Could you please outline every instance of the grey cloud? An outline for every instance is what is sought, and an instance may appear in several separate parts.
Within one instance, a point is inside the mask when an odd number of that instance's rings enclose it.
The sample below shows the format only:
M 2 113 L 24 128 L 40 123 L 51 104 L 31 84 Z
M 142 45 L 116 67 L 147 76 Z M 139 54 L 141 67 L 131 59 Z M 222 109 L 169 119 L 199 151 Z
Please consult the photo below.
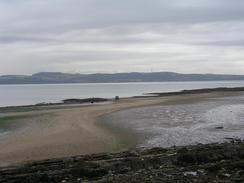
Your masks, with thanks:
M 209 41 L 201 42 L 197 43 L 197 45 L 201 45 L 214 46 L 218 46 L 233 47 L 244 47 L 244 40 L 221 40 L 219 41 Z
M 204 72 L 210 70 L 215 73 L 226 72 L 233 72 L 244 73 L 243 35 L 244 27 L 244 0 L 238 0 L 233 1 L 227 0 L 122 0 L 23 0 L 0 0 L 0 50 L 1 64 L 0 73 L 31 73 L 45 70 L 56 71 L 68 71 L 93 72 L 122 70 L 127 71 L 148 71 L 149 66 L 162 70 L 167 70 L 183 72 Z M 236 64 L 230 67 L 230 63 Z M 183 62 L 185 67 L 181 67 Z M 100 66 L 94 68 L 96 64 Z
M 187 1 L 171 0 L 172 1 L 164 0 L 125 0 L 121 1 L 109 0 L 45 0 L 41 1 L 31 0 L 15 0 L 11 1 L 0 1 L 0 6 L 5 6 L 1 14 L 4 18 L 0 18 L 9 26 L 5 26 L 6 30 L 16 29 L 28 31 L 51 32 L 60 32 L 83 28 L 127 24 L 131 24 L 172 22 L 180 23 L 189 22 L 229 21 L 234 20 L 243 20 L 244 15 L 243 8 L 244 2 L 241 0 L 235 0 L 234 3 L 228 0 L 205 0 Z M 195 3 L 195 7 L 191 5 Z
M 29 40 L 37 41 L 48 37 L 71 32 L 77 30 L 83 30 L 91 28 L 99 29 L 101 28 L 115 26 L 121 27 L 131 25 L 150 25 L 160 23 L 176 24 L 208 22 L 225 21 L 241 21 L 244 17 L 243 7 L 244 3 L 242 0 L 236 0 L 234 4 L 228 0 L 190 0 L 186 1 L 174 0 L 169 1 L 167 0 L 133 0 L 135 1 L 127 0 L 120 1 L 110 0 L 45 0 L 41 1 L 31 0 L 12 0 L 8 1 L 2 0 L 0 3 L 0 24 L 2 25 L 0 29 L 0 35 L 11 35 L 11 41 L 14 41 L 14 37 L 16 37 L 16 41 L 21 41 L 21 37 L 25 41 L 31 41 Z M 6 39 L 1 42 L 6 42 Z

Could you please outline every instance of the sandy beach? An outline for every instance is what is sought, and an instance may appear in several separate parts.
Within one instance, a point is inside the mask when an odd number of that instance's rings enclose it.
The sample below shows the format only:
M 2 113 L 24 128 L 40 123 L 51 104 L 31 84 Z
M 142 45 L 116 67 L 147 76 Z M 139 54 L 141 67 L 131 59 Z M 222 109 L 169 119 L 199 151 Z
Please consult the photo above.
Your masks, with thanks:
M 25 123 L 26 128 L 21 128 L 8 135 L 1 138 L 0 145 L 1 149 L 0 154 L 0 166 L 6 166 L 12 164 L 20 163 L 28 161 L 38 160 L 71 156 L 115 151 L 116 150 L 117 137 L 106 128 L 102 128 L 96 124 L 97 120 L 102 116 L 113 112 L 125 109 L 154 105 L 169 104 L 191 102 L 195 102 L 203 100 L 207 100 L 211 98 L 232 95 L 236 95 L 239 93 L 218 93 L 184 95 L 182 96 L 154 97 L 136 98 L 126 98 L 111 103 L 76 107 L 55 109 L 49 109 L 37 111 L 7 113 L 4 115 L 19 116 L 23 115 L 27 117 L 15 122 L 18 123 Z

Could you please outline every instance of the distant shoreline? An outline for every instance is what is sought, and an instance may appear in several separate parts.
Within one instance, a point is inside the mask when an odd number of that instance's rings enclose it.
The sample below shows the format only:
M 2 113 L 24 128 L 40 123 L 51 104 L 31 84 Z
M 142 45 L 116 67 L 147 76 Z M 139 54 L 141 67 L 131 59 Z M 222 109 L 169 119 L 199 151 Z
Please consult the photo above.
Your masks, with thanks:
M 241 81 L 239 82 L 244 82 L 244 79 L 238 79 L 236 80 L 171 80 L 153 81 L 119 81 L 109 82 L 111 81 L 105 82 L 62 82 L 58 83 L 54 82 L 48 83 L 8 83 L 10 84 L 4 83 L 0 83 L 0 86 L 5 86 L 22 85 L 57 85 L 78 85 L 82 84 L 87 85 L 92 84 L 90 85 L 99 84 L 124 84 L 128 83 L 132 84 L 145 83 L 167 83 L 174 82 L 172 83 L 182 82 L 186 82 L 184 83 L 191 82 L 236 82 Z
M 244 80 L 244 75 L 217 74 L 184 74 L 172 72 L 141 72 L 119 73 L 106 73 L 84 74 L 75 74 L 56 72 L 41 72 L 31 75 L 6 75 L 0 76 L 0 85 L 3 84 L 47 84 L 70 83 L 112 83 L 117 82 L 115 83 L 132 82 L 155 82 L 190 81 L 229 81 L 233 80 L 237 81 Z

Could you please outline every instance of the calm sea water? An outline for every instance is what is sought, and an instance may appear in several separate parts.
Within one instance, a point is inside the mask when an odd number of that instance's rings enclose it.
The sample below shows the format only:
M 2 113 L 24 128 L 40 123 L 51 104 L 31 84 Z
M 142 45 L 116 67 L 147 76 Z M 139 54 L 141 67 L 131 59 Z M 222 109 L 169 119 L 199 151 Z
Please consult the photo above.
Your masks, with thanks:
M 59 84 L 37 85 L 0 85 L 0 106 L 13 106 L 35 104 L 43 102 L 59 102 L 64 99 L 71 98 L 103 97 L 107 98 L 111 98 L 117 95 L 121 97 L 128 97 L 142 95 L 145 93 L 156 92 L 164 92 L 179 91 L 185 89 L 215 88 L 216 87 L 244 87 L 244 81 L 214 81 L 212 82 L 165 82 L 143 83 L 119 83 L 79 84 Z

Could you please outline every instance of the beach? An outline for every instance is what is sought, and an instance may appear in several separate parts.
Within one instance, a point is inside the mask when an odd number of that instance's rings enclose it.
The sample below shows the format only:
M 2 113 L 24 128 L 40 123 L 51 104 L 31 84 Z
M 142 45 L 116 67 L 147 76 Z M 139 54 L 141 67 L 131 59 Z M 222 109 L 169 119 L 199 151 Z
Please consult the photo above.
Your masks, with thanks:
M 117 144 L 121 136 L 119 137 L 107 128 L 97 124 L 98 120 L 103 116 L 111 113 L 126 109 L 148 106 L 185 103 L 192 102 L 197 102 L 213 98 L 239 95 L 242 92 L 213 92 L 215 93 L 197 94 L 181 95 L 175 96 L 155 97 L 126 98 L 109 103 L 82 106 L 64 107 L 60 106 L 56 108 L 47 107 L 41 110 L 28 111 L 22 112 L 4 112 L 0 114 L 6 116 L 4 117 L 14 116 L 16 121 L 15 123 L 24 123 L 25 127 L 14 130 L 11 134 L 1 137 L 0 146 L 1 146 L 0 157 L 1 166 L 11 165 L 29 161 L 48 159 L 59 158 L 70 156 L 119 151 L 126 149 L 126 146 L 120 148 Z

